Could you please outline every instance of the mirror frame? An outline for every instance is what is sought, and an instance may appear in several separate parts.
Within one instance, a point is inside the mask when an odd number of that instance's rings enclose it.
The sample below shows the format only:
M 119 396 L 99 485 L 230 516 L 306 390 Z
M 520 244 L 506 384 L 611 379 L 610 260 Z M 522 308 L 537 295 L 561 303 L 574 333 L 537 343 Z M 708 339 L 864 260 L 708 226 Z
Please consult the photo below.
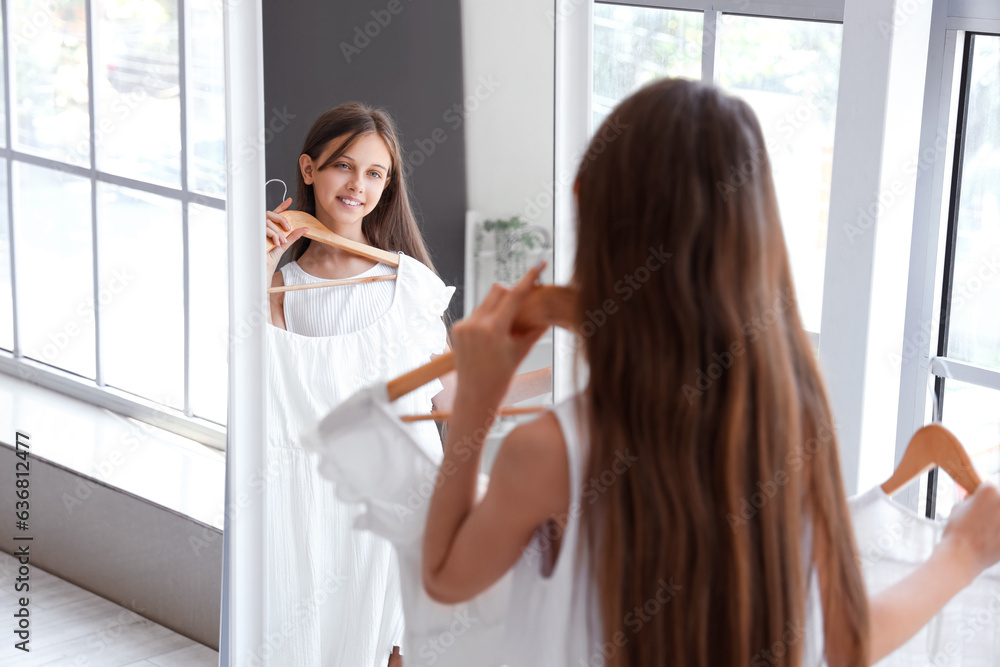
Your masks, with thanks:
M 264 127 L 262 0 L 223 0 L 225 15 L 226 114 L 227 129 L 227 207 L 229 251 L 230 336 L 229 343 L 229 401 L 220 666 L 261 664 L 262 639 L 265 635 L 264 596 L 265 563 L 262 546 L 265 534 L 263 485 L 253 483 L 264 466 L 264 329 L 268 321 L 264 263 L 250 260 L 263 255 L 265 239 L 256 226 L 242 223 L 256 219 L 266 209 L 264 188 L 265 171 L 263 150 L 240 155 L 241 138 L 259 136 Z M 560 13 L 560 0 L 551 0 L 555 44 L 554 176 L 554 281 L 566 285 L 571 278 L 575 249 L 575 205 L 572 179 L 590 136 L 592 25 L 592 0 L 584 0 L 568 12 Z M 572 373 L 575 345 L 570 333 L 556 329 L 553 352 L 553 403 L 576 392 Z
M 254 478 L 264 467 L 264 328 L 268 322 L 264 263 L 258 260 L 264 255 L 265 236 L 248 220 L 258 220 L 265 209 L 263 150 L 245 151 L 248 138 L 259 137 L 265 125 L 263 75 L 262 0 L 223 0 L 226 85 L 227 216 L 229 247 L 229 400 L 227 444 L 220 665 L 260 665 L 256 652 L 264 635 L 263 579 L 264 499 L 261 485 L 254 486 Z
M 569 285 L 572 276 L 576 249 L 576 233 L 574 181 L 579 162 L 590 141 L 592 116 L 593 18 L 594 0 L 586 0 L 578 5 L 559 0 L 554 0 L 555 53 L 554 147 L 553 244 L 553 272 L 555 285 Z M 557 403 L 586 387 L 586 378 L 580 377 L 578 386 L 574 383 L 573 368 L 579 341 L 570 332 L 558 328 L 554 330 L 553 363 L 553 404 Z

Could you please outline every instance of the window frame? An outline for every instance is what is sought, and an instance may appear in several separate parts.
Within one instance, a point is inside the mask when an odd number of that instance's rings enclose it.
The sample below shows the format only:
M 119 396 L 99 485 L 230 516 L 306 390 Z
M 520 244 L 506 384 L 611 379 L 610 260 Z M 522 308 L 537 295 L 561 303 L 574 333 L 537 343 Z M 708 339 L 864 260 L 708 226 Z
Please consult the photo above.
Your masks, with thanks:
M 672 10 L 702 12 L 704 16 L 702 48 L 702 83 L 717 84 L 716 62 L 718 53 L 717 34 L 721 14 L 729 14 L 763 18 L 843 23 L 843 0 L 798 0 L 794 2 L 759 2 L 747 0 L 732 0 L 725 2 L 715 2 L 704 0 L 638 0 L 606 2 L 602 0 L 590 0 L 594 4 L 628 6 Z
M 939 57 L 929 63 L 922 132 L 925 146 L 941 133 L 947 137 L 947 149 L 936 153 L 935 166 L 922 175 L 924 182 L 918 181 L 918 194 L 926 192 L 921 206 L 914 210 L 914 238 L 928 239 L 926 249 L 911 247 L 905 341 L 923 341 L 919 354 L 904 358 L 897 426 L 896 460 L 898 464 L 914 432 L 926 423 L 940 421 L 943 415 L 945 387 L 948 379 L 988 389 L 1000 390 L 1000 371 L 949 358 L 947 352 L 959 199 L 961 191 L 967 109 L 967 87 L 971 79 L 973 35 L 1000 36 L 1000 7 L 975 1 L 950 3 L 949 14 L 932 39 L 940 43 Z M 938 469 L 928 472 L 922 485 L 907 487 L 902 502 L 929 518 L 935 518 L 938 495 Z M 933 383 L 933 396 L 926 390 Z
M 817 21 L 843 23 L 844 0 L 796 0 L 787 2 L 750 0 L 734 0 L 722 1 L 700 0 L 616 0 L 612 2 L 601 0 L 591 0 L 595 3 L 628 6 L 657 8 L 671 10 L 701 11 L 714 14 L 717 18 L 720 13 L 736 14 L 766 18 L 812 20 Z
M 10 45 L 10 14 L 7 0 L 0 0 L 3 24 L 2 40 L 6 123 L 6 145 L 0 149 L 0 156 L 6 160 L 8 225 L 13 316 L 13 351 L 0 350 L 0 371 L 30 382 L 139 420 L 220 450 L 225 450 L 226 425 L 195 416 L 191 404 L 191 351 L 189 231 L 189 206 L 195 204 L 222 211 L 227 211 L 227 200 L 190 190 L 188 163 L 194 157 L 189 153 L 187 69 L 188 52 L 185 0 L 177 0 L 179 106 L 180 110 L 180 187 L 176 188 L 125 177 L 99 170 L 96 165 L 96 149 L 94 21 L 98 19 L 96 1 L 85 0 L 90 155 L 89 166 L 85 167 L 13 149 L 12 139 L 14 122 L 11 77 L 13 73 Z M 184 409 L 179 410 L 105 384 L 102 363 L 101 308 L 94 308 L 96 379 L 91 380 L 54 366 L 25 357 L 21 342 L 14 222 L 14 189 L 13 171 L 15 162 L 57 170 L 89 180 L 91 185 L 90 214 L 91 225 L 93 298 L 96 305 L 99 296 L 98 184 L 103 183 L 136 190 L 179 201 L 181 205 L 183 307 Z

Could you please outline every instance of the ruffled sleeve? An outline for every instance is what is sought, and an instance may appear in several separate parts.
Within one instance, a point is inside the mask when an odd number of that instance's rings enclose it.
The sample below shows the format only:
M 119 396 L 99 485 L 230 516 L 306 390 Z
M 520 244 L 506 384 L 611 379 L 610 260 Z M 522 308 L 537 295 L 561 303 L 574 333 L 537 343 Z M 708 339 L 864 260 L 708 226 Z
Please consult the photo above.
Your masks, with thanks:
M 438 276 L 421 262 L 405 255 L 400 255 L 400 261 L 406 263 L 406 276 L 409 280 L 400 281 L 396 288 L 404 290 L 408 338 L 416 347 L 421 357 L 444 353 L 448 333 L 442 318 L 456 290 L 455 286 L 446 286 Z
M 442 452 L 426 446 L 414 438 L 413 426 L 402 423 L 387 399 L 385 384 L 380 383 L 356 393 L 302 432 L 301 441 L 304 448 L 319 455 L 318 470 L 325 477 L 336 483 L 335 494 L 344 502 L 361 504 L 363 510 L 355 519 L 355 528 L 370 530 L 398 545 L 410 543 L 420 539 L 427 510 Z
M 415 367 L 427 362 L 432 356 L 445 353 L 447 338 L 447 329 L 442 318 L 456 290 L 455 286 L 448 286 L 431 270 L 418 260 L 401 254 L 400 261 L 406 279 L 398 282 L 397 289 L 403 289 L 406 344 L 410 350 Z M 444 389 L 440 380 L 435 379 L 417 390 L 421 397 L 415 409 L 420 412 L 430 411 L 431 398 Z

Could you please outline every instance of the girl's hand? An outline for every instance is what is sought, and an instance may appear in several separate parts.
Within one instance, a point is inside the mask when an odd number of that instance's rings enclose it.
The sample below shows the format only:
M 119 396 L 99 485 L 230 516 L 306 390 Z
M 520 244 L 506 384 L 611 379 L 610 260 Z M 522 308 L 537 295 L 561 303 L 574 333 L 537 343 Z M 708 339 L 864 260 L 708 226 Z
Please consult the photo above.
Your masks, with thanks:
M 303 227 L 292 231 L 290 224 L 280 213 L 288 209 L 293 199 L 288 198 L 272 211 L 266 211 L 266 234 L 274 242 L 275 246 L 267 255 L 268 274 L 273 273 L 281 257 L 295 241 L 302 237 L 309 228 Z
M 1000 491 L 994 484 L 983 482 L 972 495 L 955 506 L 945 529 L 941 543 L 938 548 L 950 549 L 954 554 L 969 583 L 984 570 L 1000 561 Z

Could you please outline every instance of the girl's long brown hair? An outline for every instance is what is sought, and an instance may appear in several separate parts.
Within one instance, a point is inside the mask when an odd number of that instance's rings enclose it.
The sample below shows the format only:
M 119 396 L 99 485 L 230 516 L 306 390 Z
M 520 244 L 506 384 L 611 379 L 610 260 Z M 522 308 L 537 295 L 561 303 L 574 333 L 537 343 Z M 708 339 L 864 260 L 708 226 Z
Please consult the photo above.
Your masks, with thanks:
M 316 120 L 307 135 L 301 152 L 316 161 L 330 142 L 346 134 L 346 139 L 318 169 L 326 168 L 343 155 L 356 140 L 363 135 L 374 133 L 383 139 L 391 155 L 391 162 L 387 176 L 388 182 L 377 205 L 362 221 L 362 230 L 371 245 L 384 250 L 401 251 L 435 270 L 414 216 L 408 193 L 406 176 L 402 167 L 402 153 L 395 124 L 388 112 L 357 102 L 349 102 L 330 109 Z M 316 208 L 313 186 L 306 183 L 299 168 L 298 173 L 298 209 L 315 216 Z M 302 238 L 286 254 L 290 260 L 300 258 L 311 241 Z
M 616 667 L 801 665 L 808 564 L 821 573 L 826 652 L 831 665 L 866 665 L 868 646 L 868 610 L 844 493 L 831 412 L 812 348 L 799 318 L 765 143 L 758 123 L 748 104 L 690 80 L 661 80 L 638 91 L 615 109 L 594 136 L 577 173 L 579 230 L 574 279 L 580 295 L 579 314 L 589 378 L 585 396 L 592 442 L 587 461 L 587 543 L 599 595 L 604 638 L 615 646 L 607 663 Z

